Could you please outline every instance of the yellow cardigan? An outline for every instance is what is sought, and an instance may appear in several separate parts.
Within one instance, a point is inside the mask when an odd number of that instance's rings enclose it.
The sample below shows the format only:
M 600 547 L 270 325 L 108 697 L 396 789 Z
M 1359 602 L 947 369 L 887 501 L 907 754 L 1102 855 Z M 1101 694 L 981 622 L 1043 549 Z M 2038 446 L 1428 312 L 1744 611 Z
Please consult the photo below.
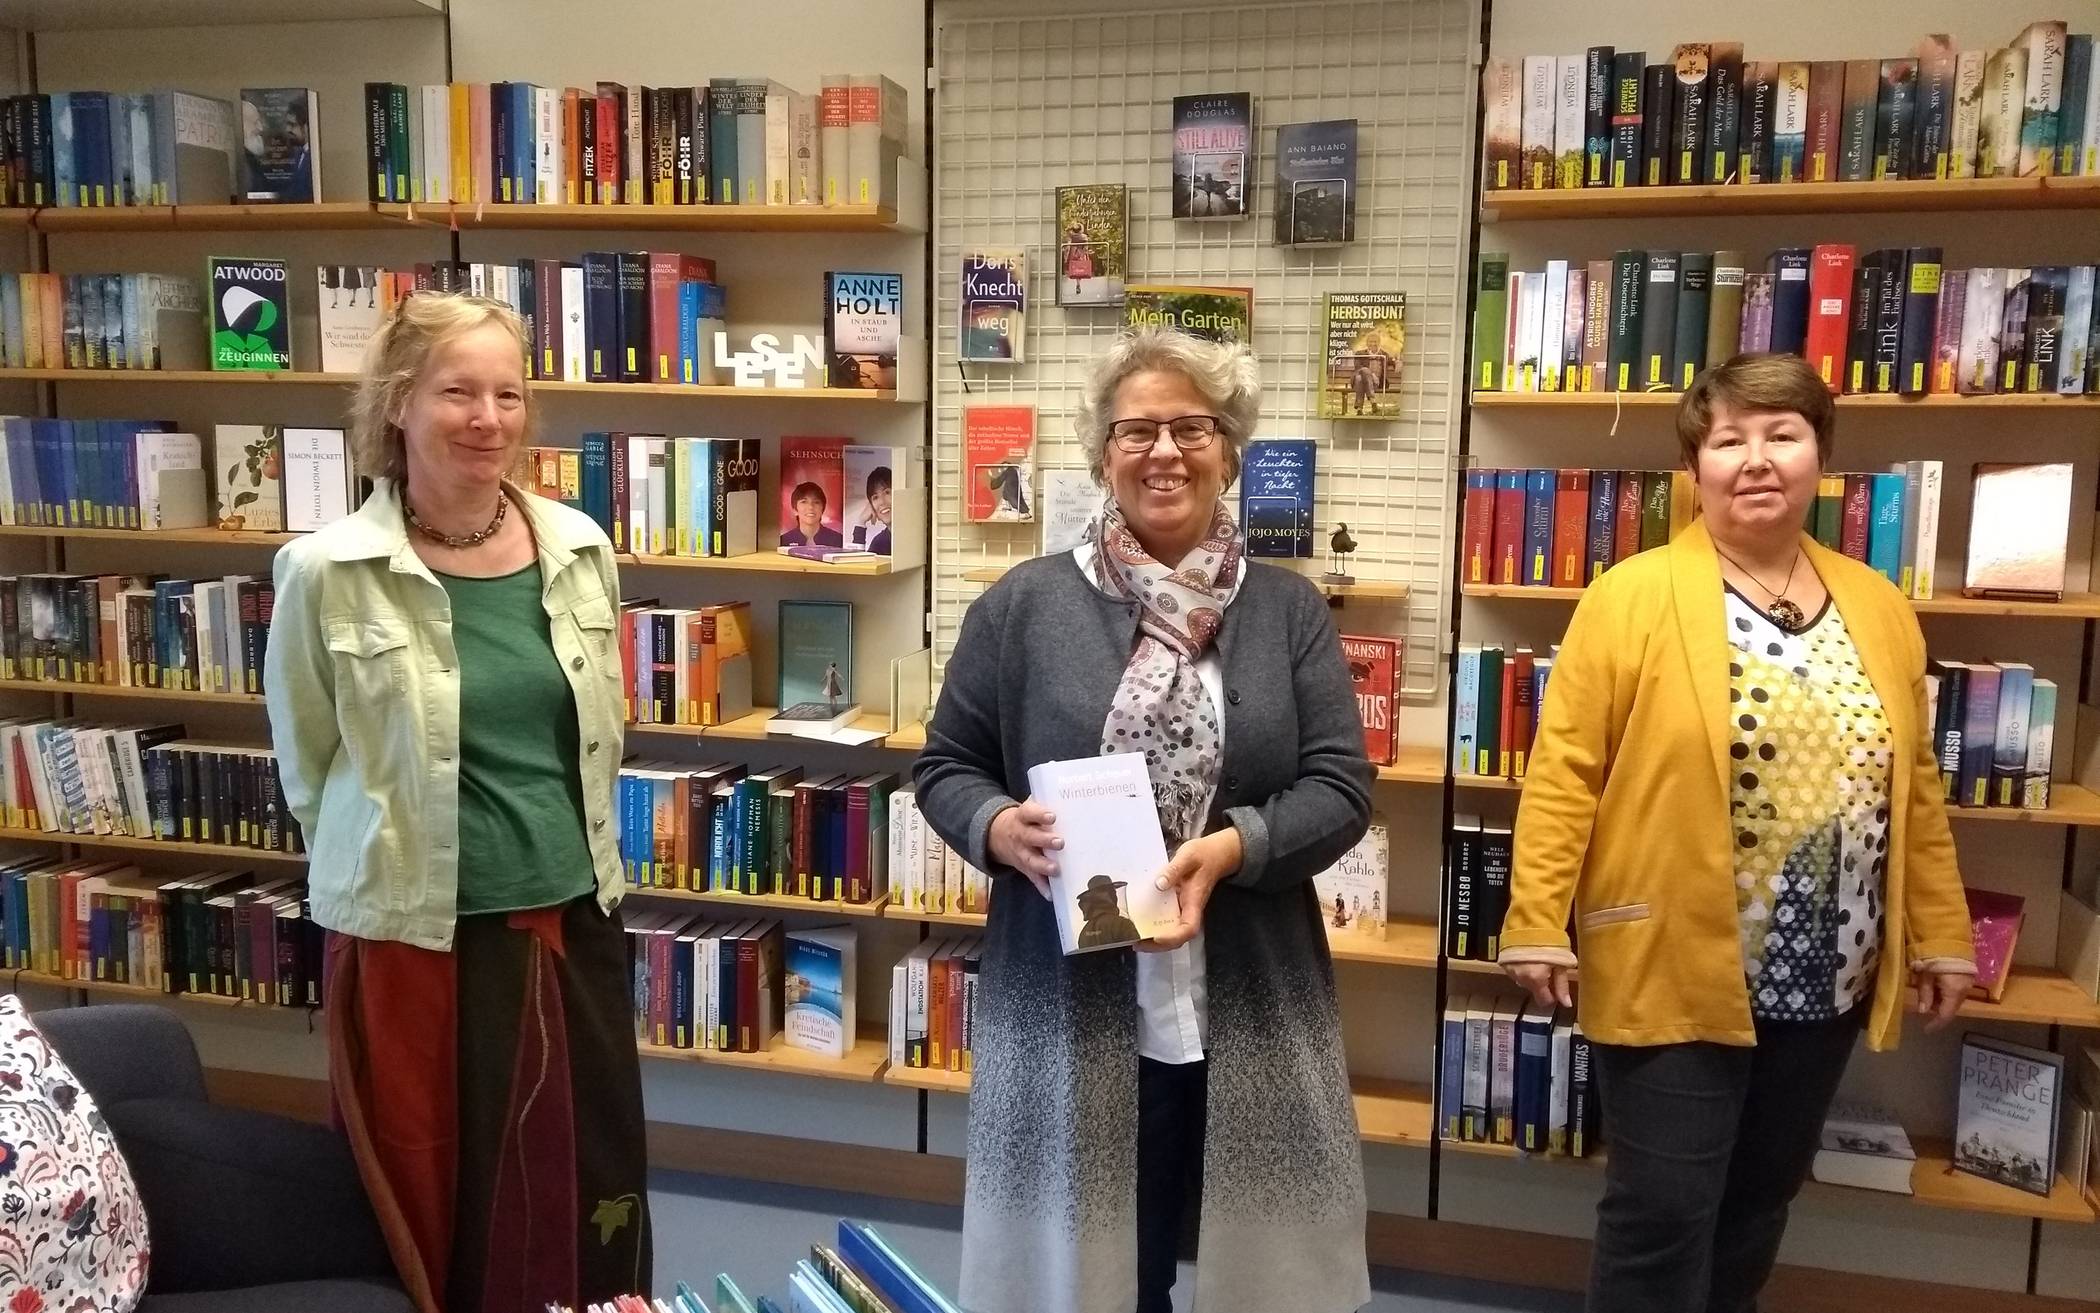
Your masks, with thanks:
M 1702 1041 L 1748 1046 L 1755 1042 L 1738 934 L 1728 753 L 1729 648 L 1719 558 L 1703 521 L 1696 520 L 1669 545 L 1621 562 L 1587 588 L 1565 635 L 1541 711 L 1516 823 L 1512 895 L 1500 942 L 1504 961 L 1575 962 L 1567 929 L 1572 901 L 1582 950 L 1578 1018 L 1587 1036 L 1627 1046 Z M 1804 538 L 1808 559 L 1840 611 L 1890 723 L 1894 744 L 1883 946 L 1867 1032 L 1870 1048 L 1892 1048 L 1900 1031 L 1910 966 L 1933 958 L 1971 959 L 1971 931 L 1946 812 L 1924 683 L 1925 651 L 1913 608 L 1880 573 Z

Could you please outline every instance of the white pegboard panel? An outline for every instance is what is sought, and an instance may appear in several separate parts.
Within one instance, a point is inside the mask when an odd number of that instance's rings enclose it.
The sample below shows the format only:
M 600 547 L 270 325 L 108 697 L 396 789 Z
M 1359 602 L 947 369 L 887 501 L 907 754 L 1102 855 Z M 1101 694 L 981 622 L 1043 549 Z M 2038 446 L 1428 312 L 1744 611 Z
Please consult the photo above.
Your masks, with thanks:
M 936 15 L 934 231 L 936 304 L 933 633 L 936 662 L 944 661 L 966 607 L 984 588 L 965 572 L 1009 565 L 1036 553 L 1036 525 L 971 525 L 961 515 L 960 407 L 967 400 L 1030 402 L 1038 408 L 1037 470 L 1084 468 L 1071 422 L 1088 364 L 1120 328 L 1121 307 L 1067 308 L 1055 305 L 1054 189 L 1062 184 L 1121 183 L 1129 187 L 1129 281 L 1239 285 L 1254 288 L 1253 345 L 1262 362 L 1265 393 L 1260 437 L 1310 436 L 1318 440 L 1316 559 L 1298 564 L 1314 575 L 1324 566 L 1327 532 L 1344 520 L 1361 546 L 1352 563 L 1356 579 L 1408 583 L 1407 604 L 1351 602 L 1338 621 L 1345 630 L 1404 633 L 1409 699 L 1434 699 L 1443 668 L 1452 514 L 1452 461 L 1463 378 L 1465 275 L 1476 76 L 1477 18 L 1469 0 L 1399 0 L 1393 3 L 1285 3 L 1194 6 L 1049 17 Z M 1313 382 L 1326 292 L 1396 289 L 1407 294 L 1403 417 L 1391 423 L 1317 420 Z M 1344 247 L 1300 251 L 1272 245 L 1276 125 L 1341 117 L 1359 120 L 1357 241 Z M 1171 219 L 1171 99 L 1180 93 L 1251 91 L 1255 107 L 1254 214 L 1233 223 Z M 1030 306 L 1024 364 L 1004 368 L 956 362 L 960 253 L 977 245 L 1018 246 L 1028 251 Z

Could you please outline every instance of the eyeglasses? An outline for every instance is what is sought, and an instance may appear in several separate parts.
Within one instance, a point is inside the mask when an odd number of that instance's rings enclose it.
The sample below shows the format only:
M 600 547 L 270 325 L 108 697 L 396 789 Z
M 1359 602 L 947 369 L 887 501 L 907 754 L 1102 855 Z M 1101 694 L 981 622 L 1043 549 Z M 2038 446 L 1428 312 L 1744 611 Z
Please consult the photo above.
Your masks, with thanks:
M 1180 451 L 1190 451 L 1204 449 L 1217 437 L 1221 420 L 1212 415 L 1185 415 L 1162 421 L 1135 418 L 1115 421 L 1109 426 L 1109 436 L 1120 450 L 1128 454 L 1142 454 L 1152 449 L 1161 431 L 1165 431 Z

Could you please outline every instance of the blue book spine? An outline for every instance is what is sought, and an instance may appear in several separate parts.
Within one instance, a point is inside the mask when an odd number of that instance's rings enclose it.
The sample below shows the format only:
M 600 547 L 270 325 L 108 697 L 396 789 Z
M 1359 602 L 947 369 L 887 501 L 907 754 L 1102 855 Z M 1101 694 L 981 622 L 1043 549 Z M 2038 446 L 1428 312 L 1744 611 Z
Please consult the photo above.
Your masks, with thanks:
M 827 848 L 823 897 L 829 901 L 844 898 L 845 869 L 848 840 L 846 797 L 843 789 L 832 793 L 829 811 L 829 829 L 830 841 Z
M 1868 564 L 1894 583 L 1900 582 L 1905 510 L 1903 495 L 1904 476 L 1899 473 L 1875 473 L 1870 476 L 1870 521 Z
M 1517 1039 L 1518 1051 L 1515 1087 L 1517 1144 L 1526 1152 L 1543 1152 L 1548 1146 L 1551 1063 L 1551 1020 L 1549 1016 L 1527 1012 L 1519 1021 Z
M 718 798 L 710 809 L 710 823 L 708 876 L 705 888 L 711 891 L 718 891 L 726 888 L 727 858 L 725 846 L 728 829 L 728 808 L 725 800 Z
M 110 176 L 110 107 L 107 92 L 76 92 L 69 95 L 73 125 L 73 157 L 77 204 L 81 206 L 105 206 L 109 204 Z
M 63 486 L 59 479 L 54 421 L 38 418 L 29 420 L 31 428 L 32 460 L 37 474 L 38 496 L 35 506 L 37 524 L 54 527 L 62 525 Z
M 2027 757 L 2033 698 L 2034 672 L 2026 663 L 2001 664 L 1996 724 L 1993 740 L 1989 803 L 1995 806 L 2016 806 L 2020 804 Z
M 1315 478 L 1315 443 L 1308 439 L 1267 439 L 1249 443 L 1241 476 L 1241 515 L 1247 555 L 1257 558 L 1312 558 L 1312 530 Z
M 535 200 L 536 180 L 534 85 L 527 83 L 512 83 L 509 88 L 512 101 L 511 163 L 513 196 L 517 203 L 531 203 Z
M 706 556 L 715 554 L 710 532 L 712 516 L 715 442 L 720 440 L 692 439 L 689 460 L 691 482 L 689 518 L 687 526 L 695 555 Z
M 679 286 L 679 365 L 677 379 L 684 384 L 696 384 L 702 363 L 699 326 L 700 284 L 692 280 L 683 280 Z
M 611 434 L 603 432 L 589 432 L 581 435 L 581 488 L 584 510 L 610 538 L 612 524 L 612 514 L 609 470 Z
M 1619 483 L 1618 470 L 1600 469 L 1592 472 L 1590 481 L 1589 526 L 1584 581 L 1593 581 L 1602 575 L 1614 561 L 1617 499 Z
M 582 259 L 585 289 L 584 319 L 586 379 L 593 382 L 617 382 L 619 375 L 619 351 L 621 335 L 619 315 L 618 263 L 616 255 L 603 252 L 586 252 Z
M 1462 1109 L 1463 1073 L 1465 1056 L 1464 1019 L 1462 1010 L 1455 1015 L 1448 1013 L 1442 1018 L 1439 1073 L 1439 1139 L 1459 1140 Z
M 1525 500 L 1524 538 L 1520 564 L 1522 584 L 1543 587 L 1551 578 L 1551 554 L 1556 470 L 1534 469 L 1524 472 Z
M 707 101 L 709 153 L 709 202 L 731 205 L 737 201 L 738 157 L 737 147 L 736 92 L 734 79 L 715 79 L 707 86 Z

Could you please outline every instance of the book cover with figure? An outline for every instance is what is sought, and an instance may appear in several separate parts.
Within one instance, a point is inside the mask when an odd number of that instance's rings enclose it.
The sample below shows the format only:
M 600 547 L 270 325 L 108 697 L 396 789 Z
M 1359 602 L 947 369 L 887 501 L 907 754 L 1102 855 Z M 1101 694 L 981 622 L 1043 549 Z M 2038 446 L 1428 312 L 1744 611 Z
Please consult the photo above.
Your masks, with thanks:
M 857 1040 L 855 994 L 857 967 L 857 933 L 846 926 L 789 930 L 785 935 L 783 969 L 785 1002 L 783 1031 L 787 1045 L 834 1058 L 842 1058 Z
M 366 350 L 381 326 L 385 315 L 378 302 L 379 267 L 322 265 L 317 268 L 318 314 L 322 372 L 352 374 L 361 371 Z
M 303 203 L 316 201 L 320 195 L 317 97 L 310 89 L 296 88 L 243 88 L 240 93 L 240 185 L 243 198 L 250 202 Z
M 1277 136 L 1275 191 L 1275 244 L 1291 246 L 1332 246 L 1355 240 L 1358 120 L 1347 119 L 1280 125 Z
M 783 439 L 779 465 L 779 547 L 844 548 L 843 519 L 845 506 L 844 467 L 845 438 L 791 437 Z
M 1253 154 L 1251 93 L 1233 92 L 1173 97 L 1172 216 L 1178 219 L 1216 220 L 1244 218 L 1250 211 L 1247 182 Z
M 1157 888 L 1156 877 L 1168 858 L 1145 754 L 1135 751 L 1079 760 L 1045 762 L 1031 767 L 1027 776 L 1032 797 L 1057 815 L 1057 831 L 1064 844 L 1050 886 L 1061 943 L 1067 955 L 1128 946 L 1174 928 L 1178 910 L 1174 893 Z
M 2061 1055 L 1970 1032 L 1962 1040 L 1956 1137 L 1953 1159 L 1954 1169 L 2047 1197 L 2056 1181 L 2057 1128 L 2064 1060 Z
M 1123 303 L 1127 264 L 1128 188 L 1118 183 L 1057 187 L 1055 200 L 1058 247 L 1056 304 L 1066 306 L 1114 305 Z
M 1032 522 L 1035 518 L 1033 507 L 1033 457 L 1036 428 L 1035 407 L 1028 405 L 968 405 L 963 408 L 962 422 L 966 515 L 971 522 Z
M 1016 364 L 1023 360 L 1027 294 L 1025 252 L 1018 248 L 981 248 L 965 251 L 961 259 L 958 359 L 969 362 Z
M 1241 521 L 1248 557 L 1309 559 L 1313 556 L 1313 527 L 1315 444 L 1311 439 L 1260 439 L 1248 442 L 1240 478 Z
M 1405 292 L 1383 293 L 1330 293 L 1325 296 L 1325 353 L 1318 385 L 1318 417 L 1333 419 L 1393 419 L 1401 413 L 1400 388 L 1405 337 Z
M 1322 919 L 1330 936 L 1345 934 L 1384 939 L 1387 926 L 1387 884 L 1390 855 L 1389 829 L 1384 818 L 1375 815 L 1363 838 L 1328 869 L 1314 877 L 1315 886 Z
M 825 272 L 824 282 L 827 385 L 834 388 L 882 390 L 895 388 L 899 347 L 902 333 L 903 276 L 899 273 Z
M 284 260 L 211 257 L 207 265 L 211 302 L 211 369 L 231 371 L 281 371 L 290 369 L 288 268 Z

